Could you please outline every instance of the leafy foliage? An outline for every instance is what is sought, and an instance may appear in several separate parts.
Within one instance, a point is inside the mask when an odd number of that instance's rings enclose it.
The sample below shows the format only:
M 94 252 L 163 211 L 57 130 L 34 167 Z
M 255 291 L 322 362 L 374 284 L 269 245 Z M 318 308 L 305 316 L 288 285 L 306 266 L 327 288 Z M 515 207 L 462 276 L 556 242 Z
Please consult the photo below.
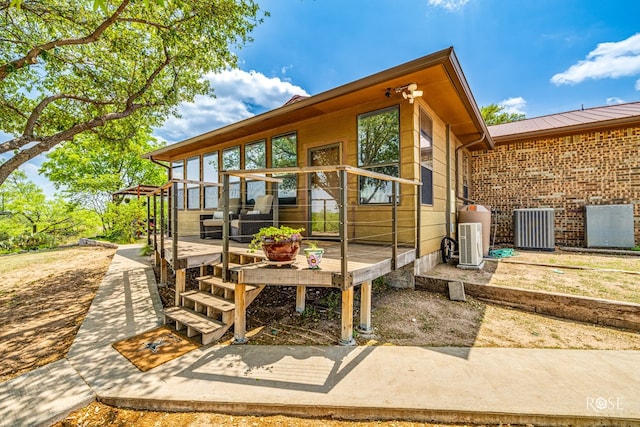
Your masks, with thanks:
M 90 213 L 74 204 L 67 202 L 60 198 L 51 200 L 46 198 L 41 189 L 33 183 L 29 181 L 24 173 L 16 170 L 0 188 L 3 200 L 2 215 L 0 215 L 0 239 L 3 250 L 29 250 L 44 247 L 51 247 L 85 233 L 94 234 L 96 229 L 97 218 Z
M 104 222 L 106 225 L 105 238 L 111 241 L 122 243 L 132 243 L 145 234 L 146 230 L 146 201 L 143 199 L 128 199 L 123 203 L 118 204 L 114 203 L 108 204 L 107 209 L 104 215 Z
M 261 20 L 259 7 L 254 0 L 163 0 L 159 6 L 158 1 L 96 0 L 93 6 L 86 0 L 12 0 L 13 8 L 8 0 L 0 1 L 0 118 L 0 130 L 14 137 L 0 144 L 0 154 L 11 152 L 12 156 L 0 166 L 0 183 L 4 182 L 18 166 L 64 141 L 71 141 L 76 135 L 120 121 L 131 127 L 137 122 L 156 127 L 183 102 L 193 101 L 196 95 L 213 93 L 207 80 L 201 77 L 237 65 L 237 58 L 231 49 L 251 42 L 250 33 Z
M 122 122 L 111 127 L 85 133 L 77 136 L 74 141 L 61 144 L 57 149 L 47 155 L 49 160 L 42 164 L 41 172 L 51 180 L 57 189 L 63 190 L 63 194 L 75 203 L 98 214 L 102 220 L 106 231 L 111 226 L 105 223 L 104 215 L 114 192 L 139 184 L 160 185 L 166 181 L 167 174 L 165 169 L 141 158 L 141 154 L 161 146 L 150 135 L 151 129 L 142 125 L 133 129 L 125 129 Z
M 481 114 L 485 122 L 489 126 L 517 121 L 525 119 L 525 115 L 518 113 L 508 113 L 503 111 L 506 107 L 495 104 L 491 104 L 487 106 L 481 107 Z

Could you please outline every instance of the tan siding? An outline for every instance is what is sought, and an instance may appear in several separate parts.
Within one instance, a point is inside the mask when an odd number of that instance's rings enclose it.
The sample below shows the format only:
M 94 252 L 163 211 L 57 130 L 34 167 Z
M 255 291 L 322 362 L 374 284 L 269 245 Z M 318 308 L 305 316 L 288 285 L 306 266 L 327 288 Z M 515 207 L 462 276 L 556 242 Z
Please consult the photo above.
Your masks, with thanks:
M 434 155 L 434 206 L 421 206 L 421 256 L 439 250 L 440 241 L 446 233 L 446 171 L 448 162 L 446 158 L 446 125 L 421 98 L 414 104 L 400 102 L 401 143 L 400 162 L 401 177 L 420 181 L 419 144 L 419 107 L 424 108 L 433 120 Z M 340 143 L 342 148 L 342 163 L 357 166 L 357 115 L 396 105 L 400 101 L 383 98 L 379 101 L 361 104 L 320 117 L 289 124 L 213 147 L 207 147 L 195 153 L 189 153 L 188 157 L 247 143 L 262 139 L 267 140 L 267 157 L 270 158 L 271 136 L 296 131 L 298 140 L 298 166 L 308 166 L 308 152 L 310 148 Z M 357 198 L 357 177 L 350 176 L 349 181 L 350 193 L 348 215 L 352 226 L 349 231 L 351 237 L 373 234 L 387 235 L 381 240 L 389 242 L 391 213 L 389 206 L 359 206 Z M 416 204 L 419 187 L 404 185 L 400 188 L 401 200 L 398 215 L 399 240 L 409 242 L 416 242 Z M 298 207 L 284 207 L 280 208 L 280 222 L 298 226 L 308 218 L 307 177 L 301 174 L 299 181 L 301 188 L 298 193 Z M 198 217 L 199 213 L 183 211 L 180 218 L 180 229 L 187 233 L 199 233 Z

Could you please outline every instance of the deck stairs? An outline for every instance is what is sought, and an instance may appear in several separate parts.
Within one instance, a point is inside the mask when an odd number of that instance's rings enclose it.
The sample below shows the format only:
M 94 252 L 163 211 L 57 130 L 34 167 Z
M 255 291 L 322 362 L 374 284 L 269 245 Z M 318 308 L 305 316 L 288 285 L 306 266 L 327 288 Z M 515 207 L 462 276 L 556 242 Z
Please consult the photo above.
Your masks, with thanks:
M 206 345 L 221 338 L 232 326 L 234 321 L 235 301 L 235 284 L 231 282 L 225 282 L 222 278 L 222 263 L 212 264 L 213 274 L 197 277 L 198 285 L 198 290 L 190 290 L 180 294 L 180 305 L 163 310 L 164 324 L 173 325 L 177 331 L 184 331 L 188 337 L 194 337 L 201 334 L 202 345 Z M 231 253 L 229 268 L 235 269 L 258 262 L 262 262 L 262 257 L 257 255 L 237 254 Z M 265 286 L 256 286 L 246 285 L 245 298 L 246 304 L 245 308 L 249 306 Z

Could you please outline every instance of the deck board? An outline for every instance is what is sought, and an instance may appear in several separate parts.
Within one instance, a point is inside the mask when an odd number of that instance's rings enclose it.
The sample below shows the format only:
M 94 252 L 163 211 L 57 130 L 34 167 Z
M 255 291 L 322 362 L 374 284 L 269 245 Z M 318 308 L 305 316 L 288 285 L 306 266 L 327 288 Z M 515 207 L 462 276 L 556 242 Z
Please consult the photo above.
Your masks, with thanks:
M 320 245 L 325 251 L 320 270 L 309 270 L 304 255 L 298 255 L 295 263 L 291 266 L 276 267 L 258 263 L 231 269 L 238 271 L 238 281 L 250 285 L 278 285 L 283 286 L 300 285 L 322 287 L 337 287 L 333 280 L 334 275 L 341 274 L 340 242 L 323 241 Z M 348 247 L 348 271 L 352 278 L 352 285 L 356 285 L 376 279 L 392 271 L 392 251 L 390 246 L 386 246 L 370 244 L 351 243 Z M 211 263 L 220 262 L 223 248 L 221 240 L 202 240 L 195 238 L 180 238 L 178 246 L 178 258 L 188 269 Z M 415 249 L 411 247 L 399 247 L 397 257 L 397 268 L 415 261 Z M 248 251 L 248 245 L 230 241 L 230 252 L 249 256 L 256 255 Z M 171 241 L 165 241 L 165 255 L 169 263 L 173 265 L 171 246 Z

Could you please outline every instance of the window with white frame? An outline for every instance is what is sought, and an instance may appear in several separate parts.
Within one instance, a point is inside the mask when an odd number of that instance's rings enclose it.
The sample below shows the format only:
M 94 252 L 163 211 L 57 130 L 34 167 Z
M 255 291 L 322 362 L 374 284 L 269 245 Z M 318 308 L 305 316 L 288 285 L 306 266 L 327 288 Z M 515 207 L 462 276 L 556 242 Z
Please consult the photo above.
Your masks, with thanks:
M 358 166 L 371 171 L 399 178 L 400 141 L 399 116 L 398 106 L 359 115 L 357 119 L 358 145 Z M 359 204 L 384 204 L 391 203 L 393 182 L 375 178 L 359 176 Z

